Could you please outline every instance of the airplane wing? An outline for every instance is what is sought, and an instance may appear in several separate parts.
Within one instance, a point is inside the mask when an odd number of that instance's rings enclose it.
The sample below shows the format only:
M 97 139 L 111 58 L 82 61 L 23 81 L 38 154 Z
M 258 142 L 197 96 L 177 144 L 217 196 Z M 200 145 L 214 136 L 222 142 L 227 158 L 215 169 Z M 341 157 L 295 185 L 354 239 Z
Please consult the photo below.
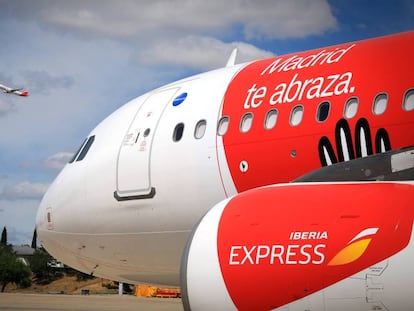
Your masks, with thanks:
M 29 95 L 29 91 L 27 90 L 23 90 L 23 88 L 14 89 L 1 84 L 0 83 L 0 88 L 4 93 L 8 94 L 12 94 L 20 96 L 27 96 Z
M 404 181 L 413 180 L 414 174 L 414 146 L 412 146 L 392 151 L 389 151 L 352 160 L 338 163 L 323 167 L 297 178 L 292 182 L 330 182 L 374 181 L 378 180 L 385 181 Z

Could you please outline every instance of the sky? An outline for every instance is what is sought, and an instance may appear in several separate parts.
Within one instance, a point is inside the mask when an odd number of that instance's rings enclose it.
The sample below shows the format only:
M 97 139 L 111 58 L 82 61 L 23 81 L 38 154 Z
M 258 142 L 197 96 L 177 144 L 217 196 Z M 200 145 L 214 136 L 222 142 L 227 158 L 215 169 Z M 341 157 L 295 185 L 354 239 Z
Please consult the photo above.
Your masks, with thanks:
M 117 1 L 99 0 L 53 1 L 49 0 L 0 0 L 0 84 L 30 89 L 30 96 L 26 98 L 0 93 L 0 230 L 6 225 L 9 244 L 30 244 L 35 224 L 36 210 L 45 191 L 91 130 L 109 114 L 130 100 L 152 89 L 188 76 L 224 66 L 233 48 L 238 47 L 237 63 L 406 31 L 414 30 L 414 2 L 410 0 L 379 1 L 357 0 L 156 0 Z

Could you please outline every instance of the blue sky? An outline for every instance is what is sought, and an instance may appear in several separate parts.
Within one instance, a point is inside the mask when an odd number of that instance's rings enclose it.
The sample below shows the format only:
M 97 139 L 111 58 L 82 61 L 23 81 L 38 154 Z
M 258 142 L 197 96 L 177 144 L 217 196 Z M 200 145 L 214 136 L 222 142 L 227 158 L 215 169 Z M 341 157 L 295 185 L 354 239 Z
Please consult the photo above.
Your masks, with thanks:
M 106 116 L 129 100 L 147 91 L 186 76 L 223 66 L 234 47 L 239 47 L 238 62 L 246 61 L 351 41 L 406 31 L 414 29 L 414 2 L 407 0 L 386 1 L 324 0 L 230 0 L 223 1 L 185 0 L 123 1 L 42 1 L 0 0 L 0 27 L 1 31 L 0 56 L 0 83 L 16 87 L 27 87 L 31 93 L 27 99 L 0 93 L 0 228 L 7 226 L 9 242 L 16 244 L 30 243 L 34 227 L 36 209 L 46 189 L 89 132 Z

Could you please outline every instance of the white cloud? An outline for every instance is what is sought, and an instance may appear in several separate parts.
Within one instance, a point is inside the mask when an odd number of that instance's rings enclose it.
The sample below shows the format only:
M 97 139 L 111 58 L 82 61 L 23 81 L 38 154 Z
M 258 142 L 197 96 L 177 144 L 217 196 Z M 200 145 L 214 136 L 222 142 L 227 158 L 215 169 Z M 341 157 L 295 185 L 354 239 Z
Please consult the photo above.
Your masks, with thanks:
M 18 245 L 23 244 L 29 244 L 32 238 L 33 237 L 34 225 L 32 231 L 22 231 L 17 228 L 13 226 L 8 226 L 6 223 L 5 226 L 7 230 L 7 240 L 8 244 Z M 1 227 L 2 231 L 3 227 Z
M 0 99 L 0 116 L 6 115 L 7 114 L 12 111 L 13 111 L 14 107 L 15 106 L 11 103 L 1 98 Z M 3 95 L 6 96 L 13 96 L 11 95 Z M 0 96 L 4 96 L 1 94 L 0 92 Z
M 5 186 L 1 194 L 1 199 L 11 200 L 26 199 L 41 199 L 49 186 L 49 184 L 39 183 L 22 182 L 17 184 Z
M 116 1 L 82 1 L 78 0 L 61 2 L 39 1 L 31 2 L 15 0 L 6 12 L 12 15 L 27 19 L 33 18 L 39 22 L 54 26 L 66 32 L 71 31 L 84 35 L 92 34 L 119 37 L 127 37 L 136 36 L 143 37 L 163 34 L 196 33 L 226 33 L 235 28 L 241 28 L 246 38 L 275 38 L 302 37 L 307 35 L 318 34 L 328 30 L 335 29 L 337 22 L 326 0 L 263 0 L 259 1 L 239 0 L 229 0 L 225 1 L 215 0 L 206 1 L 202 0 L 162 0 L 144 1 L 124 0 L 121 4 Z
M 23 232 L 21 231 L 17 228 L 13 226 L 7 226 L 7 223 L 5 226 L 7 230 L 7 243 L 10 244 L 17 245 L 22 244 L 22 241 L 25 241 L 25 243 L 30 243 L 31 239 L 33 236 L 33 231 L 31 232 L 27 231 Z M 0 229 L 3 230 L 3 227 Z M 34 231 L 34 227 L 33 225 L 33 229 Z
M 337 28 L 337 22 L 326 0 L 266 0 L 256 1 L 244 0 L 212 1 L 196 0 L 165 0 L 143 1 L 124 0 L 121 5 L 116 1 L 78 1 L 52 2 L 44 0 L 30 2 L 17 0 L 8 5 L 8 14 L 3 17 L 35 21 L 45 29 L 62 34 L 71 34 L 71 38 L 91 39 L 97 43 L 97 38 L 115 40 L 128 47 L 133 59 L 138 60 L 137 65 L 152 66 L 179 66 L 200 70 L 221 67 L 236 44 L 240 48 L 238 62 L 248 61 L 273 55 L 269 52 L 242 41 L 253 39 L 258 40 L 273 38 L 297 38 L 320 34 Z M 28 77 L 34 88 L 45 92 L 46 87 L 67 87 L 73 83 L 71 76 L 65 75 L 55 77 L 47 76 L 45 71 L 34 71 Z M 72 63 L 74 59 L 63 50 L 61 61 Z M 109 54 L 109 50 L 98 50 L 96 56 Z M 239 38 L 237 44 L 231 41 L 235 36 Z
M 0 72 L 0 83 L 4 85 L 10 86 L 13 85 L 13 78 L 8 75 L 6 75 L 2 72 Z
M 35 222 L 37 210 L 39 203 L 39 199 L 30 199 L 4 200 L 0 198 L 0 209 L 2 210 L 0 214 L 0 231 L 5 225 L 8 233 L 8 242 L 17 245 L 26 243 L 30 244 L 32 239 L 33 231 L 35 227 Z
M 46 94 L 49 94 L 50 90 L 57 88 L 69 88 L 73 85 L 74 81 L 73 77 L 66 75 L 62 75 L 54 76 L 44 70 L 25 70 L 22 74 L 28 83 L 26 88 L 30 88 L 30 92 Z
M 53 155 L 46 159 L 44 163 L 45 167 L 53 169 L 60 170 L 64 167 L 73 156 L 73 153 L 65 152 L 60 152 L 58 153 Z
M 137 57 L 140 63 L 151 66 L 155 65 L 158 66 L 171 66 L 184 67 L 203 70 L 221 67 L 225 65 L 227 58 L 236 46 L 239 51 L 236 61 L 239 63 L 253 60 L 259 58 L 265 58 L 273 56 L 273 53 L 261 50 L 252 45 L 241 42 L 225 43 L 217 39 L 211 37 L 193 36 L 187 36 L 178 40 L 170 41 L 167 40 L 152 42 L 144 49 L 139 51 Z
M 246 39 L 259 38 L 281 39 L 290 38 L 298 38 L 313 35 L 319 35 L 326 31 L 333 30 L 337 28 L 337 22 L 327 1 L 322 0 L 314 1 L 313 0 L 273 1 L 259 1 L 259 5 L 252 1 L 249 9 L 244 11 L 239 21 L 244 22 L 244 31 Z

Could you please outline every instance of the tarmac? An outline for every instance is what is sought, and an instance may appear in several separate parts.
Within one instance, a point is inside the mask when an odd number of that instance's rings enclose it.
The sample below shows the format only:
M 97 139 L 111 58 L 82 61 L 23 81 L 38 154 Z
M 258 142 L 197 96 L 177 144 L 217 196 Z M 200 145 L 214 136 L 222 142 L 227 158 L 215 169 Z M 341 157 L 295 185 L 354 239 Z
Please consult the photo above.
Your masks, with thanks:
M 78 295 L 64 295 L 42 294 L 27 294 L 5 293 L 0 293 L 0 311 L 52 311 L 56 310 L 69 311 L 107 311 L 111 310 L 122 311 L 132 310 L 137 311 L 141 310 L 150 311 L 183 311 L 181 299 L 175 298 L 140 298 L 128 295 L 121 296 L 115 295 L 88 295 L 84 296 Z

